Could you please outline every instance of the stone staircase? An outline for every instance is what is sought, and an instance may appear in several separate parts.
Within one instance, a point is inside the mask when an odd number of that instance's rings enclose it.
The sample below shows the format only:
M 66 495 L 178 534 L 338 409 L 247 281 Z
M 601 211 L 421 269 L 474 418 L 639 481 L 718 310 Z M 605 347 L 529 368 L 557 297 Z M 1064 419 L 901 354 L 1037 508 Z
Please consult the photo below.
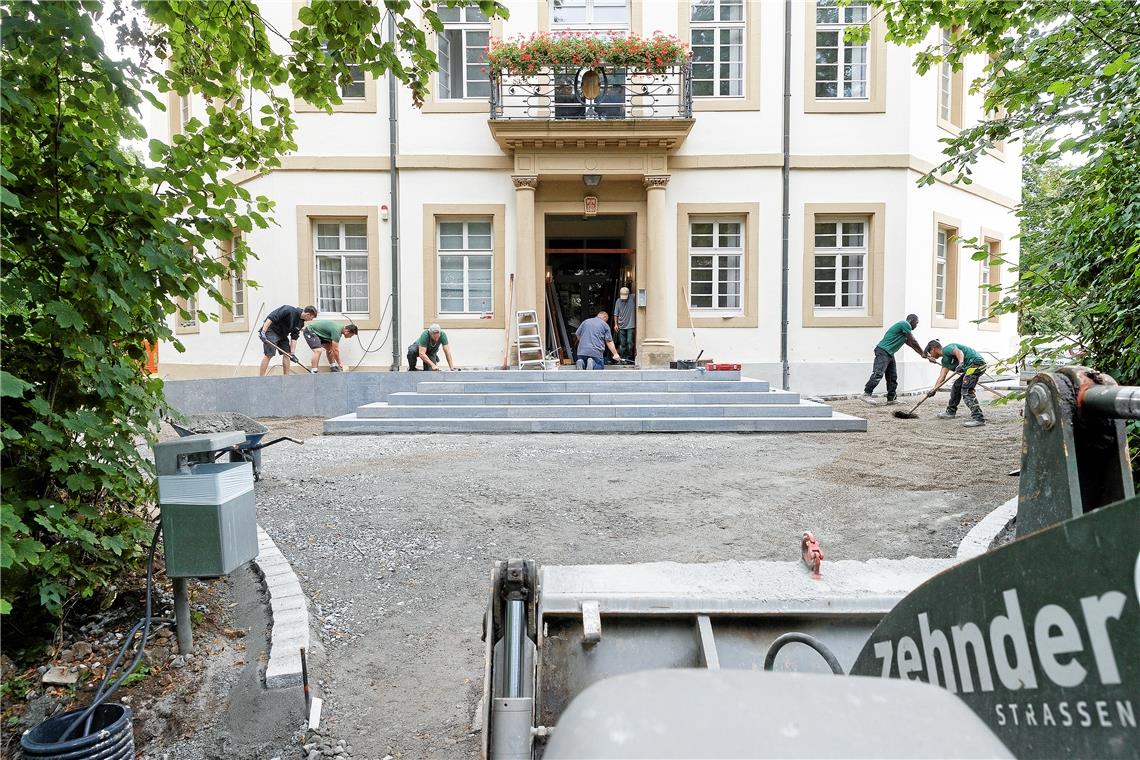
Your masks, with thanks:
M 739 372 L 705 372 L 698 370 L 633 370 L 579 371 L 571 369 L 556 371 L 469 371 L 446 373 L 424 373 L 416 391 L 391 393 L 385 401 L 359 406 L 357 412 L 325 420 L 325 434 L 356 434 L 410 432 L 459 433 L 526 432 L 794 432 L 867 431 L 866 420 L 835 412 L 828 405 L 800 399 L 797 393 L 770 389 L 768 381 L 742 379 Z

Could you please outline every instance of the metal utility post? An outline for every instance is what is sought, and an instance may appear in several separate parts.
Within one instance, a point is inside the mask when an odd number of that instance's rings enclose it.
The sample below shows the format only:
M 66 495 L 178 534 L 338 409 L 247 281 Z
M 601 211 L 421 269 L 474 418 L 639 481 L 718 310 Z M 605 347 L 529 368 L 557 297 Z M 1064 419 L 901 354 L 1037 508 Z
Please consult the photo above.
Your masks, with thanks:
M 179 577 L 173 579 L 174 609 L 176 625 L 176 635 L 179 653 L 184 655 L 193 653 L 193 640 L 188 589 L 188 579 Z

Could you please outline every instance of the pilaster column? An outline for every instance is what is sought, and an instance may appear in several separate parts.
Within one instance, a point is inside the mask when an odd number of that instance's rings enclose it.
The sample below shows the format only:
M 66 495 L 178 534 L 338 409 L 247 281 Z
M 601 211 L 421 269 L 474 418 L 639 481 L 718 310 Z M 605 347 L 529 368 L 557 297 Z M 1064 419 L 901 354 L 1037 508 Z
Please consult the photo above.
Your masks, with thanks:
M 515 197 L 517 221 L 516 232 L 516 263 L 514 301 L 513 311 L 528 309 L 537 310 L 535 256 L 535 191 L 539 179 L 535 176 L 515 176 L 511 177 L 516 193 Z M 514 313 L 507 315 L 508 325 L 514 322 Z M 540 320 L 544 316 L 540 313 Z
M 665 250 L 664 231 L 669 223 L 666 214 L 665 190 L 670 176 L 646 176 L 643 181 L 647 191 L 647 254 L 645 259 L 648 268 L 647 279 L 647 303 L 645 317 L 645 335 L 638 353 L 639 361 L 643 366 L 666 367 L 674 357 L 674 347 L 669 338 L 669 269 L 675 258 Z

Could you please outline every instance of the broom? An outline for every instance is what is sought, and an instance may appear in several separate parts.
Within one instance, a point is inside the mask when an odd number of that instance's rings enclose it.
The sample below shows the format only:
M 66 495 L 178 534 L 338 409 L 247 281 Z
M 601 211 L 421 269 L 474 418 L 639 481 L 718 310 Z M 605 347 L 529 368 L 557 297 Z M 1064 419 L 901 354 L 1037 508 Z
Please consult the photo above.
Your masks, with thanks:
M 915 412 L 927 399 L 932 397 L 932 395 L 924 395 L 914 407 L 908 411 L 896 410 L 893 414 L 896 418 L 905 419 L 916 419 L 919 417 Z M 959 373 L 955 373 L 949 376 L 941 383 L 932 390 L 936 391 L 952 379 L 958 377 Z

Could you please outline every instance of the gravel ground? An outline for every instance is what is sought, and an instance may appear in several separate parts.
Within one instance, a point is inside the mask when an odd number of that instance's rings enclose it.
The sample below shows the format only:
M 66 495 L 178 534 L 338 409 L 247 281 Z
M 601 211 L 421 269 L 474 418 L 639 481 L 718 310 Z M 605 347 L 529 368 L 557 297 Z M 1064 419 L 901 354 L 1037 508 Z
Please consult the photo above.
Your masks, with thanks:
M 796 559 L 802 530 L 813 530 L 830 560 L 953 556 L 961 537 L 986 513 L 1016 493 L 1020 434 L 1019 404 L 988 408 L 989 426 L 972 430 L 934 417 L 937 401 L 922 407 L 919 420 L 896 420 L 890 413 L 904 406 L 870 408 L 857 401 L 840 401 L 836 409 L 869 418 L 868 433 L 751 435 L 454 435 L 318 436 L 320 420 L 264 420 L 275 434 L 309 438 L 302 448 L 284 443 L 264 451 L 264 480 L 257 486 L 259 520 L 294 566 L 310 599 L 323 652 L 315 654 L 311 672 L 326 700 L 323 722 L 330 738 L 344 740 L 355 758 L 414 757 L 475 758 L 479 741 L 471 726 L 482 678 L 481 620 L 493 560 L 520 556 L 551 564 L 616 563 L 659 560 Z

